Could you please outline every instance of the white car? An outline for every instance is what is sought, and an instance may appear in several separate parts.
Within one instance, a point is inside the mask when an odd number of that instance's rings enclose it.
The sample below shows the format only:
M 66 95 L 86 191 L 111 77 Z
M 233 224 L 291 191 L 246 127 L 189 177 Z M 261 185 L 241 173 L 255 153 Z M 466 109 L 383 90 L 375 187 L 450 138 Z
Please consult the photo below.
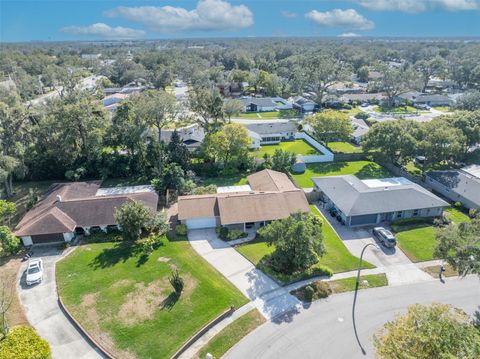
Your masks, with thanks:
M 29 261 L 27 269 L 26 277 L 26 281 L 27 285 L 31 285 L 42 282 L 43 276 L 43 263 L 42 259 L 33 259 Z

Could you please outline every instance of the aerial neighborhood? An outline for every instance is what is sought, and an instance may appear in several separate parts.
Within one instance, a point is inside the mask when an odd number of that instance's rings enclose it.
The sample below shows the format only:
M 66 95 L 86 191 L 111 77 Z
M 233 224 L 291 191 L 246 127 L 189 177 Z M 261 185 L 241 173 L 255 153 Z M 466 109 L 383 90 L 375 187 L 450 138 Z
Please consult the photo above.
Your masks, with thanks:
M 185 14 L 197 19 L 203 32 L 217 27 L 207 15 L 227 11 L 240 30 L 251 12 L 247 5 L 235 5 L 223 0 L 200 0 L 194 10 L 168 6 L 122 6 L 108 10 L 101 16 L 140 23 L 146 14 L 163 19 L 160 24 L 147 23 L 145 30 L 97 24 L 61 28 L 65 41 L 29 42 L 18 40 L 1 41 L 0 77 L 0 359 L 105 358 L 480 358 L 479 300 L 480 296 L 480 43 L 477 38 L 363 37 L 350 32 L 337 37 L 198 37 L 186 23 L 182 29 L 193 37 L 160 38 L 149 34 L 188 20 Z M 333 21 L 357 14 L 357 31 L 374 31 L 372 23 L 353 9 L 307 12 L 301 20 L 331 29 Z M 455 12 L 443 2 L 419 2 L 414 12 Z M 390 2 L 351 1 L 358 8 L 381 14 Z M 282 21 L 299 21 L 297 12 L 282 11 Z M 413 10 L 391 9 L 411 18 Z

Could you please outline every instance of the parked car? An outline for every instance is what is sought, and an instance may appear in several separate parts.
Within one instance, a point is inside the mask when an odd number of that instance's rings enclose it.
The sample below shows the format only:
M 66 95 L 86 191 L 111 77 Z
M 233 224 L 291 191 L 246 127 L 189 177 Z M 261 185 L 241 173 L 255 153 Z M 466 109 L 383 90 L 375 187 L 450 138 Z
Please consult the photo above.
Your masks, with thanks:
M 372 232 L 374 237 L 380 241 L 384 246 L 390 248 L 394 248 L 396 245 L 396 239 L 394 235 L 389 231 L 386 229 L 382 227 L 375 227 Z
M 26 281 L 27 285 L 31 285 L 42 282 L 43 276 L 43 263 L 42 259 L 33 259 L 29 261 L 27 269 L 26 277 Z

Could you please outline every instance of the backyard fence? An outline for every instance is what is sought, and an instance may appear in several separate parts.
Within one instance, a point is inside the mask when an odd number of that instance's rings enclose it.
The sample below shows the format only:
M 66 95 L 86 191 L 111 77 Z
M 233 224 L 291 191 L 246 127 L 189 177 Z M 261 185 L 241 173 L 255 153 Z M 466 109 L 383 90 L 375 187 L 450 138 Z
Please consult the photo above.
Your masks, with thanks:
M 302 160 L 306 163 L 330 162 L 334 161 L 334 154 L 321 144 L 305 132 L 299 132 L 295 134 L 295 138 L 304 140 L 321 153 L 322 154 L 316 155 L 301 155 L 297 157 Z

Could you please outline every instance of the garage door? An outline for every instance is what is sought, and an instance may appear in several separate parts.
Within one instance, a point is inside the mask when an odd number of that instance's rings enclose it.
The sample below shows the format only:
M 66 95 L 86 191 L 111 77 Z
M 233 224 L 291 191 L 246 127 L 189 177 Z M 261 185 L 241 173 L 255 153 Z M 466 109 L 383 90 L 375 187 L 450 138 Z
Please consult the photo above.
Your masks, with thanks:
M 377 214 L 373 214 L 369 215 L 353 216 L 352 215 L 350 225 L 360 225 L 375 224 L 377 221 Z
M 216 227 L 216 218 L 214 217 L 210 217 L 206 218 L 198 218 L 186 220 L 186 224 L 188 229 L 195 229 L 212 228 Z
M 55 233 L 53 234 L 33 235 L 31 237 L 33 244 L 40 244 L 64 241 L 63 233 Z

